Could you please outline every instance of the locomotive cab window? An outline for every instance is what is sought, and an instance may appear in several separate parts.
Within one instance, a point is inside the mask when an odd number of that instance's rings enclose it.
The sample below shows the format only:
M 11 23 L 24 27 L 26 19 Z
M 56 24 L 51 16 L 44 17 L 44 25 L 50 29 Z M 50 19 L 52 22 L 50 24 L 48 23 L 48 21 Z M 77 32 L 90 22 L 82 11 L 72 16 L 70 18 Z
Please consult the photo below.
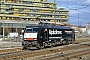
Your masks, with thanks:
M 33 30 L 33 32 L 38 32 L 38 28 L 36 27 L 34 27 Z
M 36 27 L 32 27 L 34 28 L 29 28 L 25 29 L 25 32 L 38 32 L 38 28 Z
M 28 28 L 24 30 L 26 31 L 24 32 L 32 32 L 32 28 Z

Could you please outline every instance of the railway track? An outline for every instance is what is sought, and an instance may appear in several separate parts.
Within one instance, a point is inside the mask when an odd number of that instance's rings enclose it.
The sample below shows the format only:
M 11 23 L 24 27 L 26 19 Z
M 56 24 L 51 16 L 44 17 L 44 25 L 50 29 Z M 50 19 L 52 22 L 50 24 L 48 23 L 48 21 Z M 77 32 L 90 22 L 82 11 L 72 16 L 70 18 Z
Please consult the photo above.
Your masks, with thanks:
M 12 48 L 6 48 L 0 49 L 0 54 L 5 53 L 14 52 L 18 51 L 22 51 L 22 47 L 14 47 Z M 76 44 L 80 44 L 78 43 L 75 43 L 72 45 Z M 70 43 L 70 45 L 71 45 L 71 44 Z M 68 44 L 68 46 L 69 46 L 69 45 Z M 63 46 L 62 45 L 62 47 L 63 47 Z
M 18 51 L 22 51 L 22 47 L 15 47 L 13 48 L 8 48 L 0 49 L 0 54 L 5 53 L 14 52 Z
M 61 56 L 62 57 L 62 59 L 66 59 L 64 58 L 60 54 L 64 55 L 62 53 L 64 53 L 65 56 L 69 57 L 69 58 L 73 58 L 72 56 L 74 56 L 73 54 L 78 55 L 78 52 L 80 55 L 87 54 L 90 53 L 89 51 L 90 51 L 90 45 L 86 44 L 75 45 L 75 46 L 65 46 L 63 48 L 60 48 L 61 47 L 47 48 L 48 49 L 36 50 L 36 51 L 28 51 L 28 50 L 25 50 L 25 51 L 8 52 L 8 53 L 2 53 L 2 54 L 0 54 L 0 60 L 21 60 L 21 59 L 23 60 L 26 59 L 26 60 L 33 60 L 34 59 L 36 60 L 36 59 L 41 59 L 41 60 L 48 60 L 48 59 L 51 59 L 52 60 L 50 57 L 55 58 L 56 57 L 57 58 L 59 54 L 59 57 Z M 82 52 L 85 52 L 85 53 L 82 53 Z M 71 57 L 69 57 L 70 55 Z M 48 56 L 49 58 L 47 58 Z M 79 53 L 80 52 L 80 53 Z M 77 53 L 77 54 L 76 53 Z M 53 56 L 53 57 L 52 56 Z M 59 59 L 59 58 L 58 58 Z
M 41 59 L 39 58 L 41 60 L 67 60 L 75 58 L 79 58 L 83 56 L 83 55 L 90 54 L 90 48 L 87 48 L 83 49 L 75 51 L 71 51 L 64 53 L 59 53 L 58 51 L 58 53 L 54 55 L 50 55 L 46 57 L 42 57 Z

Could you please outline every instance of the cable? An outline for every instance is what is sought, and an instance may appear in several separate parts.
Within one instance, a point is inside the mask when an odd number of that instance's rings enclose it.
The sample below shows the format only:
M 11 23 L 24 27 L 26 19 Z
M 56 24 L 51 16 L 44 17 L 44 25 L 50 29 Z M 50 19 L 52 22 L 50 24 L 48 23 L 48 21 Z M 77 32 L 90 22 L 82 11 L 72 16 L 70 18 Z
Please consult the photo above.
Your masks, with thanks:
M 67 4 L 66 3 L 67 7 L 68 8 L 69 8 L 68 3 L 68 1 L 66 0 Z

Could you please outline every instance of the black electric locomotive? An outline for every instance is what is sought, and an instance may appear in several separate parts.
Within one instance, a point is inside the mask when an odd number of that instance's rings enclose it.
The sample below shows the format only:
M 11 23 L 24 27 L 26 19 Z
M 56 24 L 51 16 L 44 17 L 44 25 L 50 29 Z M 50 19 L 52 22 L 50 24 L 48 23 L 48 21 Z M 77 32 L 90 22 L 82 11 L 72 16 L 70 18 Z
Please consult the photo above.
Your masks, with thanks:
M 70 44 L 74 42 L 75 40 L 75 35 L 74 31 L 76 31 L 72 28 L 62 26 L 58 26 L 54 24 L 44 24 L 46 23 L 42 24 L 34 25 L 30 26 L 26 26 L 26 27 L 23 33 L 23 39 L 22 43 L 23 49 L 30 49 L 32 47 L 36 47 L 40 49 L 45 47 L 46 46 L 54 46 L 58 44 Z

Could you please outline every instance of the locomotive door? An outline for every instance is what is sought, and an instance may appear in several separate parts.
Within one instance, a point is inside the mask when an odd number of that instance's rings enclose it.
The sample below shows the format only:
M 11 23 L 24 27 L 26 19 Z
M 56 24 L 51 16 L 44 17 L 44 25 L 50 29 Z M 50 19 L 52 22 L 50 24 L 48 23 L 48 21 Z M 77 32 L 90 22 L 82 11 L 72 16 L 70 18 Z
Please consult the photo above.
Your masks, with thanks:
M 48 33 L 47 29 L 41 28 L 38 32 L 38 43 L 41 45 L 43 45 L 43 41 L 44 42 L 48 40 Z
M 44 30 L 44 41 L 48 41 L 48 29 L 46 28 L 42 30 Z
M 43 47 L 45 46 L 45 42 L 49 41 L 48 40 L 48 29 L 44 28 L 43 28 L 38 32 L 39 34 L 38 35 L 39 39 L 38 37 L 38 42 L 42 48 Z

